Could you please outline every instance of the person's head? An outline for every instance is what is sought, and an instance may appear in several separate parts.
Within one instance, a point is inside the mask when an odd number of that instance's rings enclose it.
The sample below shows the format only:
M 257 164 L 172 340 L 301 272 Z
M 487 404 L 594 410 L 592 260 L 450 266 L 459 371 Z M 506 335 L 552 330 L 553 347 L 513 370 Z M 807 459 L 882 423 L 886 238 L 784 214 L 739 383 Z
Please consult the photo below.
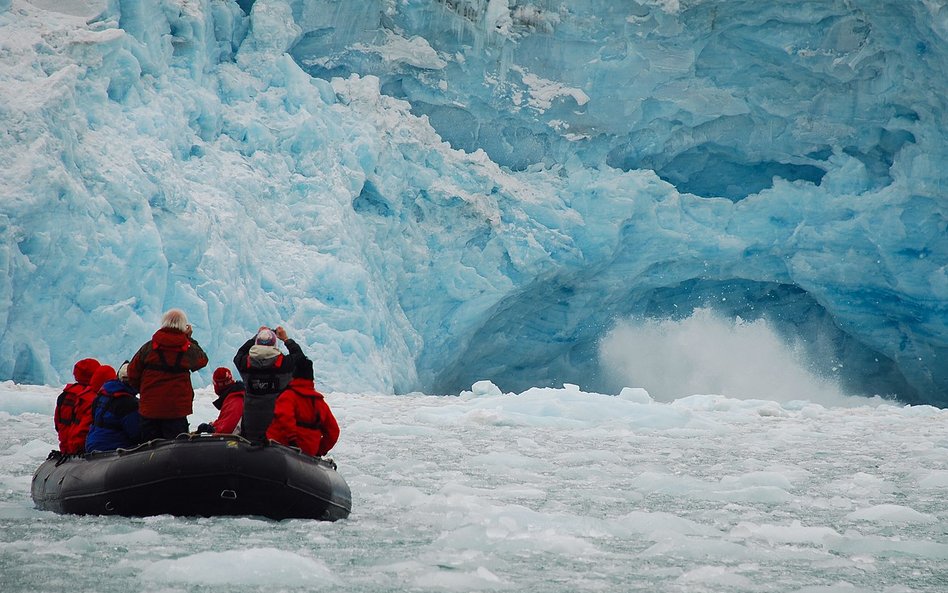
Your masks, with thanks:
M 84 385 L 89 385 L 91 379 L 95 371 L 99 368 L 100 364 L 96 359 L 90 358 L 86 358 L 78 361 L 74 364 L 73 374 L 77 383 Z
M 213 374 L 213 380 L 214 390 L 217 395 L 222 395 L 222 391 L 231 385 L 235 383 L 235 381 L 230 370 L 225 367 L 218 367 Z
M 180 309 L 173 308 L 167 311 L 163 316 L 161 322 L 161 327 L 175 329 L 184 332 L 188 332 L 189 323 L 186 314 Z
M 118 380 L 124 383 L 128 383 L 128 369 L 129 361 L 125 360 L 119 368 L 116 374 Z
M 307 358 L 303 358 L 297 362 L 291 377 L 295 378 L 314 380 L 314 375 L 313 364 L 311 360 Z
M 274 331 L 268 328 L 262 328 L 257 333 L 254 341 L 255 345 L 272 346 L 276 346 L 277 341 L 277 337 Z
M 96 370 L 91 377 L 89 385 L 92 390 L 97 393 L 102 386 L 107 382 L 116 378 L 116 373 L 114 368 L 108 365 L 101 365 Z

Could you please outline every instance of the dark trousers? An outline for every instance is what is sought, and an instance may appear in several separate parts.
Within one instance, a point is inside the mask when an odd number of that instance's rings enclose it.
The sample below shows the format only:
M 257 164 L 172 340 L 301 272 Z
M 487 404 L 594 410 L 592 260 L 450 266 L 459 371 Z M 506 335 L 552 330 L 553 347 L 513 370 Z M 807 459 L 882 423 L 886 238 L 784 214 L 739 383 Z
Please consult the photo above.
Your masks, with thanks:
M 158 419 L 141 417 L 140 422 L 142 442 L 145 442 L 156 439 L 173 439 L 180 434 L 189 432 L 189 425 L 186 417 L 182 418 L 166 419 Z
M 240 433 L 242 437 L 253 442 L 266 442 L 266 432 L 273 419 L 275 402 L 279 394 L 252 394 L 247 392 L 244 397 L 244 405 Z

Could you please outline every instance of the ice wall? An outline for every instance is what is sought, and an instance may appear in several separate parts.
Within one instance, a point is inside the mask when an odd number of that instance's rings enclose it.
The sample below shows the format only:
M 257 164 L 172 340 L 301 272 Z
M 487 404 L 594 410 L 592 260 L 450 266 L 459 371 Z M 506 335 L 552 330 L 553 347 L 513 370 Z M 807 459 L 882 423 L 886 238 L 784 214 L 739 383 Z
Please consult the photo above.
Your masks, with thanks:
M 164 308 L 184 306 L 215 365 L 227 363 L 236 347 L 261 323 L 283 323 L 315 359 L 322 387 L 350 390 L 456 392 L 485 377 L 506 389 L 568 382 L 599 391 L 618 388 L 600 366 L 597 346 L 620 319 L 689 317 L 696 308 L 768 323 L 808 352 L 812 367 L 860 393 L 898 393 L 904 400 L 948 404 L 948 216 L 943 179 L 946 9 L 933 2 L 813 2 L 798 6 L 742 2 L 360 2 L 78 1 L 61 3 L 18 0 L 0 6 L 0 333 L 0 377 L 29 382 L 60 382 L 78 355 L 121 361 L 149 336 Z
M 645 248 L 648 253 L 628 255 L 642 266 L 629 275 L 618 249 L 611 264 L 566 268 L 505 299 L 472 341 L 478 347 L 441 374 L 445 387 L 477 377 L 483 365 L 524 387 L 534 382 L 539 368 L 552 379 L 573 364 L 588 367 L 578 377 L 594 372 L 587 364 L 596 339 L 616 316 L 679 316 L 707 303 L 729 315 L 768 318 L 788 335 L 802 338 L 820 370 L 848 368 L 840 379 L 854 390 L 888 390 L 942 400 L 946 399 L 946 269 L 948 242 L 945 175 L 937 164 L 945 155 L 945 68 L 948 13 L 943 3 L 826 1 L 801 4 L 746 2 L 496 2 L 454 1 L 362 4 L 353 10 L 334 2 L 302 2 L 294 9 L 303 34 L 290 53 L 314 76 L 378 75 L 384 93 L 408 100 L 454 148 L 485 151 L 493 161 L 518 172 L 541 166 L 592 169 L 597 180 L 605 169 L 651 170 L 683 192 L 740 203 L 734 207 L 683 198 L 709 224 L 680 234 L 690 224 L 677 221 L 669 238 L 662 220 L 632 217 L 623 232 L 621 253 Z M 529 352 L 519 364 L 509 364 L 510 349 Z M 586 194 L 588 179 L 565 191 Z M 577 199 L 604 200 L 607 189 Z

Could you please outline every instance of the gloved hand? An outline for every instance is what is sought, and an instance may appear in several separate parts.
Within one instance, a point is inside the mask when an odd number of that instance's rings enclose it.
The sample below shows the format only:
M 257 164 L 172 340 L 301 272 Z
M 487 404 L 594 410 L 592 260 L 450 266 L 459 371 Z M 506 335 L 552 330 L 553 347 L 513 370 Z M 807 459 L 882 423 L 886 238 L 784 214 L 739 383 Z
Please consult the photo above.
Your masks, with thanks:
M 198 427 L 196 431 L 198 433 L 203 433 L 212 434 L 216 432 L 212 424 L 208 423 L 201 423 Z

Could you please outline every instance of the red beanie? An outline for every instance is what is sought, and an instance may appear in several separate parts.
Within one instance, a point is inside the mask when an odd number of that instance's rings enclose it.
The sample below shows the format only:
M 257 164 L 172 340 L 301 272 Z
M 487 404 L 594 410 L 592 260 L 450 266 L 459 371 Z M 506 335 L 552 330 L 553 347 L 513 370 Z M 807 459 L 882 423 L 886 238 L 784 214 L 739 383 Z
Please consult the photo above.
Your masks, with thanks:
M 106 365 L 102 365 L 94 372 L 90 380 L 89 385 L 93 391 L 97 393 L 104 383 L 111 380 L 116 379 L 116 373 L 113 367 Z
M 75 378 L 78 383 L 85 385 L 89 384 L 94 372 L 99 368 L 100 364 L 96 359 L 90 358 L 85 358 L 77 362 L 74 367 L 73 372 Z
M 215 388 L 229 385 L 234 382 L 234 380 L 231 372 L 228 368 L 220 367 L 213 372 L 213 380 Z

